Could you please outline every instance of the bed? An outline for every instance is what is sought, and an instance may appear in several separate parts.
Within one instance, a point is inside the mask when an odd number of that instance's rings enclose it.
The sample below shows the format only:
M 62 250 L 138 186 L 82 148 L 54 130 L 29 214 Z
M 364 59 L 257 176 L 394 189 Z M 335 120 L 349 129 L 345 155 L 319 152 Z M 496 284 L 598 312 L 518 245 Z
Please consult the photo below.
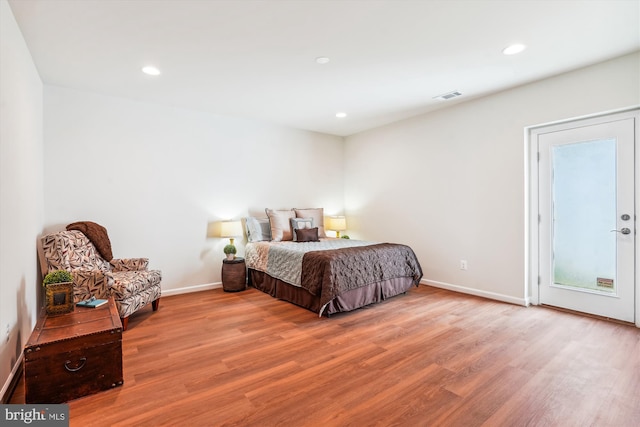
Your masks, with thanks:
M 286 222 L 267 209 L 268 218 L 245 218 L 245 225 L 248 242 L 245 247 L 245 259 L 248 270 L 249 284 L 255 288 L 272 296 L 311 310 L 320 316 L 349 311 L 382 301 L 406 292 L 414 286 L 418 286 L 422 276 L 421 267 L 413 251 L 409 246 L 392 243 L 383 243 L 327 237 L 322 228 L 323 220 L 322 214 L 309 209 L 299 210 L 283 210 Z

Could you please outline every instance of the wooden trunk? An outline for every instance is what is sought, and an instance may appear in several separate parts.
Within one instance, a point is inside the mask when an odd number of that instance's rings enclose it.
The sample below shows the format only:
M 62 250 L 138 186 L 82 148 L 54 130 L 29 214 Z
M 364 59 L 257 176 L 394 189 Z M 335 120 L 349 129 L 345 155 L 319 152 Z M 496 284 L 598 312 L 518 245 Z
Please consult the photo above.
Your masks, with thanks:
M 77 307 L 73 312 L 56 316 L 49 316 L 43 311 L 29 340 L 25 346 L 24 355 L 25 403 L 60 403 L 122 385 L 123 381 L 122 354 L 122 326 L 114 300 L 110 298 L 109 303 L 97 308 L 87 308 Z

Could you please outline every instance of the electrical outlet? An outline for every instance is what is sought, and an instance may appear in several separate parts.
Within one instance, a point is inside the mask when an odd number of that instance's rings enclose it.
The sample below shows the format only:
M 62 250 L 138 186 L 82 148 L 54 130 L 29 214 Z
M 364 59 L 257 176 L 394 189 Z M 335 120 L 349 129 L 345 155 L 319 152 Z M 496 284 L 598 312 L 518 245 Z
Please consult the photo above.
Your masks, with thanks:
M 468 268 L 467 260 L 460 260 L 460 269 L 463 270 L 467 270 Z

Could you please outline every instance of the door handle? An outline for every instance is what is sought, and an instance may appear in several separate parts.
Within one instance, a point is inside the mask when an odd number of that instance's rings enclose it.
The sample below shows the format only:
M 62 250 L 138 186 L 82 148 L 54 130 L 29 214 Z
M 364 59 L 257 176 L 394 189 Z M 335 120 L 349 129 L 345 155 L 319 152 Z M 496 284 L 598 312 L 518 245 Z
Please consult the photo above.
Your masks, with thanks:
M 628 228 L 623 228 L 620 230 L 610 230 L 610 232 L 618 232 L 622 234 L 627 235 L 631 233 L 631 230 Z

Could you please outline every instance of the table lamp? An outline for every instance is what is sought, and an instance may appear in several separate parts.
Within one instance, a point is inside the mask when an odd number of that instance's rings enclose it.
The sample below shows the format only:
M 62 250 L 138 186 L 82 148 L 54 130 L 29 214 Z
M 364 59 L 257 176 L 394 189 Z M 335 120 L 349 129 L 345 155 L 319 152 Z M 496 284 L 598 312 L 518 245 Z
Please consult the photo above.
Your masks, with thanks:
M 336 232 L 336 237 L 340 239 L 340 232 L 346 230 L 346 218 L 343 216 L 333 216 L 328 218 L 328 229 Z
M 221 224 L 221 228 L 220 237 L 226 238 L 230 238 L 230 245 L 234 245 L 234 238 L 243 235 L 241 223 L 240 221 L 222 221 Z

